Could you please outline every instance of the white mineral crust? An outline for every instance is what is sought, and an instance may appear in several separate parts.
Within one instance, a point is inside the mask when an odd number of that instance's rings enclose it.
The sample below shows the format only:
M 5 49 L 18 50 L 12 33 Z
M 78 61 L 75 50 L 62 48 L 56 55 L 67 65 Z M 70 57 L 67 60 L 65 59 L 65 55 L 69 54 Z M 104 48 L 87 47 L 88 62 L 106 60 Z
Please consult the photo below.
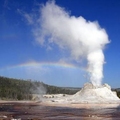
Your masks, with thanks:
M 111 91 L 111 87 L 107 84 L 105 84 L 99 87 L 97 87 L 90 83 L 86 83 L 82 89 L 75 94 L 67 97 L 62 97 L 58 99 L 54 99 L 54 102 L 65 103 L 77 103 L 75 104 L 80 103 L 112 103 L 110 104 L 115 103 L 120 103 L 120 100 L 115 93 L 116 92 Z

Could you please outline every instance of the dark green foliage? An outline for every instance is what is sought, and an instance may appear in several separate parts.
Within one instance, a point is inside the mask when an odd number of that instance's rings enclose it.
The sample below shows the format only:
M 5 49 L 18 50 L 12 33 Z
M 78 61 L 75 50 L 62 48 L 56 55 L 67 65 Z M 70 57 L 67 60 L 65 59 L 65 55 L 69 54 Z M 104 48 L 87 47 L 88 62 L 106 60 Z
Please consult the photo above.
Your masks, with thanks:
M 32 94 L 46 94 L 44 93 L 49 94 L 72 94 L 76 93 L 79 89 L 75 89 L 60 87 L 52 86 L 45 84 L 42 82 L 35 81 L 29 80 L 24 80 L 9 78 L 4 77 L 0 77 L 0 99 L 5 100 L 31 100 L 32 98 Z
M 47 90 L 47 94 L 75 94 L 76 92 L 80 90 L 80 88 L 78 89 L 72 89 L 68 88 L 58 87 L 54 86 L 46 85 Z
M 115 89 L 116 92 L 118 97 L 120 98 L 120 90 L 119 89 Z
M 112 89 L 113 92 L 114 90 L 119 98 L 120 98 L 120 88 L 115 88 L 117 89 Z
M 119 92 L 118 90 L 117 95 L 120 99 L 120 91 Z
M 34 89 L 38 89 L 34 87 L 36 86 L 33 86 L 33 82 L 29 81 L 14 79 L 12 78 L 0 77 L 0 99 L 5 99 L 14 100 L 12 99 L 17 100 L 28 100 L 32 99 L 32 90 Z

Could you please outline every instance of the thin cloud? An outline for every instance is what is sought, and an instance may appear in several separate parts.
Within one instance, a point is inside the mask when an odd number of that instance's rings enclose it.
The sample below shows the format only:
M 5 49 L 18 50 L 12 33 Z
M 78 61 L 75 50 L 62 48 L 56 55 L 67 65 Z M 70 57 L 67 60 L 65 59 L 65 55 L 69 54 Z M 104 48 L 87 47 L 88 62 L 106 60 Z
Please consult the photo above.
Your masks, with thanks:
M 2 6 L 6 9 L 10 10 L 9 3 L 9 1 L 8 0 L 4 0 L 4 5 Z

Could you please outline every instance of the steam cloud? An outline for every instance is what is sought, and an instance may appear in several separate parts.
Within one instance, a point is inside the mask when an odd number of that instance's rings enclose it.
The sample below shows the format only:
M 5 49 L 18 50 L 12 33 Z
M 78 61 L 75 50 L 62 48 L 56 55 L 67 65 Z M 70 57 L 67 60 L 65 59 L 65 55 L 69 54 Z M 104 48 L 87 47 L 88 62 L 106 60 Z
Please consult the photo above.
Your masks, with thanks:
M 70 51 L 70 55 L 74 60 L 79 61 L 82 59 L 86 59 L 87 61 L 87 69 L 86 69 L 89 74 L 90 81 L 96 86 L 100 86 L 102 81 L 103 75 L 104 53 L 103 55 L 103 51 L 104 47 L 109 41 L 108 36 L 105 30 L 106 29 L 101 28 L 98 23 L 97 21 L 92 22 L 90 21 L 86 21 L 82 16 L 78 17 L 72 16 L 67 12 L 66 12 L 64 8 L 57 6 L 54 1 L 51 2 L 47 2 L 46 5 L 43 5 L 39 12 L 40 12 L 40 17 L 33 22 L 36 22 L 36 26 L 34 30 L 33 31 L 37 41 L 42 45 L 52 46 L 50 45 L 54 44 L 58 45 L 61 49 L 66 49 Z M 33 20 L 32 16 L 31 19 Z

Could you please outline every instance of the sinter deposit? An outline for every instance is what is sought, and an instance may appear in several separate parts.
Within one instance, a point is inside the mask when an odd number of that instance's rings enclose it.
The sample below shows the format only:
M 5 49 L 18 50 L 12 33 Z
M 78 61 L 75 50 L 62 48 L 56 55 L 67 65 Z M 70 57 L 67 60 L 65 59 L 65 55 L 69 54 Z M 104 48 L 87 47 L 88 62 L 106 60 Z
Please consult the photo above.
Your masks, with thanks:
M 86 83 L 82 89 L 75 94 L 74 95 L 66 96 L 66 97 L 64 96 L 56 98 L 54 98 L 50 99 L 51 102 L 66 103 L 77 103 L 75 104 L 80 103 L 120 103 L 120 99 L 117 97 L 116 92 L 111 91 L 111 87 L 107 84 L 105 84 L 99 87 L 97 87 L 90 83 Z

